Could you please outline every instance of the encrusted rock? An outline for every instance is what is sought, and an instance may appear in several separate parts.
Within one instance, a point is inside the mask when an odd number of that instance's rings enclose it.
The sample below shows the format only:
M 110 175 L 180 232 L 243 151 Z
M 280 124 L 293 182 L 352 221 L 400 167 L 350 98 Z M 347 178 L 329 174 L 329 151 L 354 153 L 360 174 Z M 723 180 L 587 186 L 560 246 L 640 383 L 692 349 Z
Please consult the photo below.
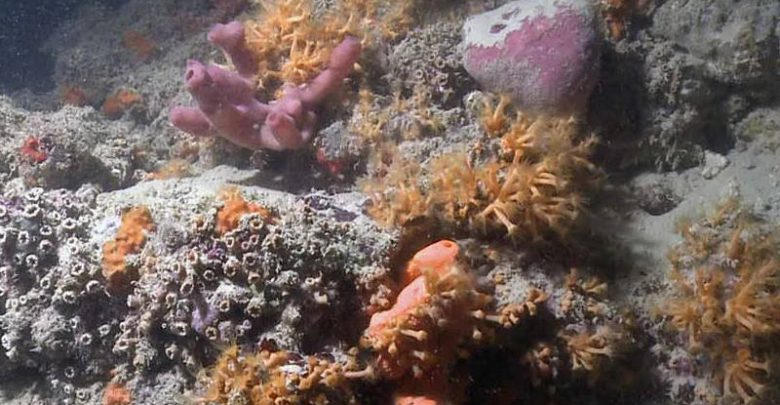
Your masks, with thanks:
M 599 66 L 600 45 L 594 22 L 594 13 L 590 0 L 521 0 L 511 2 L 497 9 L 471 17 L 464 25 L 464 65 L 469 74 L 487 90 L 510 94 L 520 108 L 529 111 L 549 113 L 567 113 L 583 108 L 593 87 Z

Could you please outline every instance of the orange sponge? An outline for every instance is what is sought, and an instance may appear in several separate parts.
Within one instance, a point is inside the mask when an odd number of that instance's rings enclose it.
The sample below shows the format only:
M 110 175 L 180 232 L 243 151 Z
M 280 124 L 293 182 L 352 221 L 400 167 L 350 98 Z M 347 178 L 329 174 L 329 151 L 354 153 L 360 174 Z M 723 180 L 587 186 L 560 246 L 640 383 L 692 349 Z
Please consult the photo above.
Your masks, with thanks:
M 426 247 L 416 253 L 407 265 L 404 271 L 402 281 L 403 285 L 408 285 L 423 273 L 423 268 L 429 268 L 440 273 L 445 270 L 454 263 L 459 253 L 458 245 L 454 241 L 448 240 L 442 240 Z
M 154 226 L 150 212 L 147 208 L 142 206 L 133 208 L 123 214 L 121 224 L 114 239 L 105 243 L 103 247 L 103 268 L 102 273 L 112 287 L 115 288 L 125 284 L 130 278 L 126 271 L 125 256 L 129 254 L 136 253 L 143 245 L 146 239 L 146 232 L 151 230 Z
M 265 208 L 258 204 L 247 202 L 238 189 L 232 188 L 222 192 L 221 197 L 224 202 L 223 206 L 218 212 L 217 217 L 216 230 L 221 235 L 226 233 L 238 227 L 241 217 L 248 214 L 257 213 L 266 220 L 270 218 L 270 212 Z
M 405 277 L 409 278 L 419 273 L 399 294 L 391 309 L 373 314 L 360 344 L 372 348 L 377 354 L 376 368 L 384 378 L 397 379 L 411 371 L 415 379 L 428 378 L 438 370 L 444 370 L 456 358 L 457 346 L 470 339 L 481 340 L 484 332 L 478 327 L 492 298 L 477 291 L 473 277 L 455 262 L 458 251 L 457 245 L 451 241 L 440 241 L 418 252 L 407 267 Z

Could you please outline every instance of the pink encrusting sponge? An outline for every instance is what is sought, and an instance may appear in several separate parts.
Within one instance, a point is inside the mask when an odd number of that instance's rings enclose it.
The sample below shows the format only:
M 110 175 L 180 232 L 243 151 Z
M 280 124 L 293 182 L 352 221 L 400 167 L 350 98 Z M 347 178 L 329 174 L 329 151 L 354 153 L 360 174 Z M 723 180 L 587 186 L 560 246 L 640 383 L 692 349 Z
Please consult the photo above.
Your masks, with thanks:
M 468 19 L 464 26 L 464 65 L 466 70 L 486 90 L 510 95 L 517 106 L 524 111 L 552 115 L 569 114 L 583 109 L 594 86 L 599 68 L 600 51 L 599 38 L 595 26 L 595 11 L 590 0 L 517 0 L 491 11 L 476 15 Z

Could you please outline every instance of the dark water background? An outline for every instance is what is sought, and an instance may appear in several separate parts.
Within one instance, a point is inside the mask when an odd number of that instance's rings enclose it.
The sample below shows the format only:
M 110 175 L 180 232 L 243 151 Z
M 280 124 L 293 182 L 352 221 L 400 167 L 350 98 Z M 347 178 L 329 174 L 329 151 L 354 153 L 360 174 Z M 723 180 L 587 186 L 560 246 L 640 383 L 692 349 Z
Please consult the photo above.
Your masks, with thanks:
M 40 91 L 49 89 L 54 85 L 52 81 L 53 60 L 50 56 L 40 51 L 41 46 L 59 24 L 73 15 L 81 4 L 101 3 L 113 8 L 118 7 L 127 0 L 0 0 L 0 92 L 10 91 L 26 88 Z

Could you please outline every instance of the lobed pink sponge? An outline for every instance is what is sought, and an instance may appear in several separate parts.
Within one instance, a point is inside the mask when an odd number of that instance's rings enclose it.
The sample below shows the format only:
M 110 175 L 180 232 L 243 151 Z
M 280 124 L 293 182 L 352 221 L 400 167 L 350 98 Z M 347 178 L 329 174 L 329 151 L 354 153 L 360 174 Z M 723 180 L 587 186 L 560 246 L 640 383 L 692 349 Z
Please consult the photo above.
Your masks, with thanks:
M 257 73 L 257 63 L 254 56 L 246 46 L 244 28 L 240 21 L 227 24 L 217 24 L 208 34 L 209 41 L 223 50 L 231 60 L 237 71 L 231 71 L 215 65 L 206 65 L 194 60 L 188 61 L 185 75 L 186 87 L 197 103 L 197 107 L 174 107 L 170 112 L 170 121 L 176 127 L 195 136 L 221 136 L 236 144 L 252 149 L 286 150 L 299 148 L 311 138 L 315 130 L 317 108 L 329 94 L 336 90 L 351 71 L 361 52 L 361 43 L 356 37 L 347 37 L 332 52 L 327 68 L 305 86 L 285 85 L 282 97 L 267 104 L 255 99 L 252 76 Z
M 594 24 L 595 11 L 590 0 L 516 0 L 496 9 L 469 18 L 464 26 L 464 66 L 468 73 L 486 90 L 510 95 L 518 107 L 526 111 L 554 115 L 571 113 L 583 108 L 593 88 L 599 68 L 600 49 L 598 36 Z

